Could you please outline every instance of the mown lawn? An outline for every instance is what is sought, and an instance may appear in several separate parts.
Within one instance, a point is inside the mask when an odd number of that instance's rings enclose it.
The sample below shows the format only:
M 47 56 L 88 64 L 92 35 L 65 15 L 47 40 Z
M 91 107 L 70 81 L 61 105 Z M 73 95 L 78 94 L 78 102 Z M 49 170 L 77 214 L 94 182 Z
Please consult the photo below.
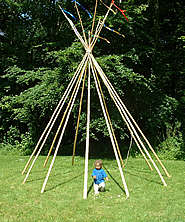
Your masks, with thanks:
M 91 188 L 92 180 L 90 176 L 93 168 L 93 158 L 89 162 L 89 180 L 88 182 L 89 192 L 87 201 L 82 199 L 83 184 L 84 159 L 76 156 L 75 166 L 71 167 L 71 157 L 57 157 L 56 161 L 47 185 L 44 194 L 40 193 L 41 189 L 47 170 L 42 167 L 45 157 L 41 156 L 36 163 L 26 184 L 22 185 L 24 177 L 20 174 L 29 157 L 15 156 L 6 156 L 0 155 L 0 221 L 4 222 L 8 221 L 19 222 L 37 222 L 42 221 L 49 222 L 66 221 L 76 222 L 74 221 L 101 222 L 113 222 L 117 221 L 122 222 L 185 222 L 185 163 L 182 161 L 163 161 L 168 170 L 172 176 L 171 178 L 165 177 L 168 186 L 164 188 L 156 172 L 151 172 L 143 160 L 130 158 L 124 171 L 130 194 L 130 198 L 126 200 L 123 190 L 118 168 L 115 160 L 103 159 L 104 165 L 109 173 L 109 180 L 106 185 L 107 191 L 95 197 Z

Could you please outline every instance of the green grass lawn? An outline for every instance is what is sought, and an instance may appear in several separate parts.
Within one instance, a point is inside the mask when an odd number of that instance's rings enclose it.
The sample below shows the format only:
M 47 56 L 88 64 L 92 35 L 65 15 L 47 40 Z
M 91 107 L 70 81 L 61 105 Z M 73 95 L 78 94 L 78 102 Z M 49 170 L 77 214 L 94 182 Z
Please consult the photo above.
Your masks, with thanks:
M 124 172 L 125 177 L 130 193 L 130 198 L 126 200 L 124 191 L 122 189 L 122 185 L 118 168 L 115 160 L 103 159 L 104 165 L 107 170 L 110 179 L 106 185 L 107 191 L 95 197 L 93 193 L 91 174 L 93 166 L 94 159 L 89 160 L 89 175 L 88 184 L 89 192 L 87 200 L 83 200 L 83 181 L 84 159 L 80 157 L 76 157 L 75 166 L 71 166 L 71 157 L 57 157 L 46 187 L 46 192 L 40 193 L 43 182 L 49 165 L 48 164 L 46 170 L 42 167 L 45 157 L 41 156 L 36 163 L 30 175 L 26 184 L 22 185 L 23 177 L 21 173 L 29 157 L 13 156 L 6 156 L 0 155 L 0 221 L 4 222 L 8 221 L 21 222 L 36 222 L 43 221 L 47 222 L 58 221 L 101 222 L 105 221 L 112 222 L 118 221 L 121 222 L 181 222 L 185 221 L 185 163 L 182 161 L 164 161 L 165 165 L 172 176 L 171 178 L 164 177 L 168 185 L 164 187 L 161 182 L 159 177 L 156 173 L 149 170 L 144 160 L 130 158 Z

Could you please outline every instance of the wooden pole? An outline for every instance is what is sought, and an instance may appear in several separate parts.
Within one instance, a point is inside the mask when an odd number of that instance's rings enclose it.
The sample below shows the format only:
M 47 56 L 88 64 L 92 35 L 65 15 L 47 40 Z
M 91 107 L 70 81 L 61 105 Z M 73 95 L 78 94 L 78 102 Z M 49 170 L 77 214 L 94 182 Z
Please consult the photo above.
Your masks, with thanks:
M 95 82 L 96 87 L 98 94 L 102 109 L 104 115 L 104 119 L 105 118 L 109 133 L 113 148 L 116 159 L 118 165 L 118 169 L 119 167 L 121 177 L 124 187 L 127 198 L 129 197 L 129 193 L 125 179 L 123 173 L 120 161 L 118 155 L 115 144 L 114 139 L 112 135 L 111 129 L 109 123 L 107 115 L 105 109 L 101 95 L 98 85 L 96 77 L 93 66 L 92 61 L 91 62 L 92 55 L 89 55 L 90 65 L 91 63 L 91 68 Z
M 68 21 L 72 28 L 75 34 L 81 42 L 85 49 L 89 48 L 88 47 L 88 46 L 85 42 L 80 34 L 76 28 L 74 24 L 67 16 L 61 7 L 59 5 L 59 7 L 61 10 L 63 14 Z
M 85 43 L 88 44 L 87 42 L 87 38 L 86 37 L 85 32 L 82 21 L 79 10 L 78 11 L 78 7 L 75 0 L 75 7 L 79 18 L 82 30 Z
M 121 115 L 129 130 L 133 138 L 136 143 L 136 144 L 138 147 L 146 162 L 150 169 L 151 170 L 153 170 L 151 165 L 150 164 L 141 148 L 140 144 L 138 143 L 137 139 L 134 134 L 128 122 L 122 113 L 119 104 L 118 106 L 119 102 L 119 100 L 118 102 L 111 93 L 107 85 L 106 84 L 106 82 L 103 83 L 107 86 L 105 87 L 107 87 L 111 97 L 113 100 Z M 102 79 L 103 77 L 101 76 L 101 72 L 99 73 L 101 77 Z M 99 71 L 101 70 L 96 70 Z
M 23 175 L 27 169 L 33 157 L 38 149 L 39 146 L 42 140 L 44 139 L 43 143 L 42 143 L 41 148 L 42 150 L 42 146 L 43 147 L 54 124 L 58 116 L 62 109 L 69 94 L 70 93 L 73 86 L 79 74 L 81 69 L 84 64 L 85 61 L 87 57 L 87 54 L 85 54 L 75 73 L 63 95 L 62 98 L 58 104 L 48 123 L 39 140 L 27 163 L 26 164 L 24 170 L 23 168 L 22 175 Z M 48 132 L 46 136 L 44 135 L 46 134 L 47 130 L 48 130 Z M 47 129 L 49 128 L 49 130 Z M 45 139 L 44 137 L 45 136 Z
M 101 22 L 101 18 L 100 20 L 99 18 L 98 23 L 96 27 L 95 32 L 92 39 L 91 40 L 90 48 L 92 46 L 96 39 L 97 38 L 98 38 L 97 34 L 100 28 Z
M 109 6 L 108 6 L 101 0 L 100 1 L 108 10 L 109 8 Z M 115 15 L 116 13 L 113 9 L 110 9 Z
M 76 98 L 81 82 L 83 75 L 87 65 L 87 60 L 82 70 L 81 74 L 81 78 L 78 84 L 78 86 L 72 101 L 71 106 L 70 108 L 67 116 L 63 127 L 62 130 L 61 134 L 59 138 L 53 158 L 49 168 L 45 179 L 42 187 L 41 192 L 42 193 L 44 192 L 45 188 L 46 185 L 50 174 L 58 152 L 63 136 L 64 133 L 68 122 L 69 117 L 71 113 L 72 107 L 73 109 L 74 102 Z
M 133 131 L 130 126 L 128 122 L 122 113 L 120 108 L 115 99 L 112 95 L 111 93 L 110 95 L 114 102 L 120 112 L 121 115 L 129 130 L 133 138 L 136 143 L 136 144 L 144 158 L 144 159 L 146 162 L 151 171 L 153 170 L 153 169 L 146 157 L 143 151 L 142 150 L 141 146 L 140 145 L 137 140 L 137 139 L 134 134 Z M 124 165 L 123 166 L 124 168 Z
M 83 39 L 77 30 L 73 23 L 66 15 L 60 6 L 59 6 L 62 12 L 68 21 L 74 31 L 76 35 L 79 39 L 81 42 L 83 46 L 84 44 L 85 49 L 88 50 L 87 40 L 85 43 Z M 49 157 L 52 150 L 57 137 L 59 131 L 57 131 L 57 133 L 50 148 L 48 155 L 44 164 L 44 166 L 46 165 Z M 76 7 L 77 11 L 80 19 L 81 21 L 81 19 L 77 6 Z M 84 32 L 82 21 L 81 22 L 82 29 Z M 61 122 L 60 127 L 62 124 Z M 86 36 L 85 39 L 86 41 Z M 75 3 L 76 5 L 76 2 Z
M 122 164 L 123 169 L 124 168 L 124 164 L 123 161 L 119 147 L 115 134 L 113 128 L 110 117 L 108 111 L 107 106 L 105 100 L 105 99 L 101 86 L 97 73 L 95 68 L 94 66 L 94 70 L 96 77 L 99 88 L 101 94 L 105 109 L 108 119 L 111 130 L 115 143 L 118 154 Z
M 34 165 L 40 153 L 43 146 L 41 146 L 36 155 L 29 169 L 23 182 L 23 185 L 25 183 Z M 87 63 L 87 60 L 86 61 Z M 43 145 L 43 144 L 42 143 L 42 145 Z
M 88 93 L 87 110 L 87 121 L 86 138 L 86 146 L 85 159 L 85 163 L 84 180 L 84 187 L 83 198 L 86 199 L 87 199 L 87 191 L 88 175 L 88 166 L 89 150 L 89 136 L 90 120 L 90 73 L 91 75 L 90 70 L 90 64 L 88 64 L 89 68 L 88 79 Z
M 155 152 L 148 140 L 145 136 L 143 132 L 142 132 L 140 128 L 130 113 L 122 101 L 112 85 L 106 76 L 101 68 L 98 63 L 97 63 L 99 67 L 102 71 L 103 75 L 110 86 L 112 90 L 115 94 L 121 105 L 130 118 L 133 122 L 136 127 L 144 139 L 150 149 L 153 153 L 157 160 L 161 166 L 167 177 L 171 177 L 168 172 L 167 170 Z
M 44 166 L 45 167 L 47 163 L 52 150 L 54 146 L 56 140 L 60 131 L 64 120 L 67 114 L 72 102 L 74 96 L 78 86 L 78 84 L 81 78 L 82 73 L 81 73 L 74 88 L 70 99 L 67 106 L 62 118 L 62 119 L 60 123 L 54 138 L 51 146 L 48 153 L 47 157 L 45 161 Z
M 145 147 L 143 143 L 137 133 L 134 127 L 133 126 L 133 125 L 128 117 L 128 116 L 122 106 L 120 107 L 122 112 L 130 125 L 133 131 L 136 136 L 136 137 L 140 143 L 148 157 L 152 163 L 158 174 L 161 179 L 162 182 L 164 186 L 168 186 L 167 185 L 164 179 L 157 166 L 151 157 L 149 153 Z M 108 84 L 109 92 L 111 92 L 112 96 L 114 97 L 116 96 L 111 87 L 110 88 Z M 92 57 L 94 62 L 97 66 L 96 67 L 101 70 L 101 69 L 98 64 L 92 56 L 90 57 Z M 107 78 L 104 73 L 101 72 L 101 76 L 104 75 L 102 76 Z M 110 82 L 109 84 L 111 84 Z M 103 78 L 102 79 L 103 81 Z
M 93 45 L 95 45 L 98 38 L 99 38 L 99 34 L 100 34 L 102 27 L 102 23 L 100 18 L 98 21 L 98 24 L 97 24 L 93 38 L 92 37 L 90 46 L 91 48 L 95 46 Z
M 110 5 L 110 6 L 105 16 L 104 17 L 104 18 L 101 24 L 97 34 L 95 35 L 97 36 L 93 44 L 91 44 L 91 48 L 93 49 L 99 36 L 102 29 L 106 20 L 111 9 L 113 5 L 112 1 Z
M 118 95 L 118 94 L 116 95 L 120 102 L 122 106 L 130 118 L 131 119 L 138 130 L 147 144 L 150 149 L 156 158 L 158 162 L 161 166 L 167 177 L 171 177 L 167 170 L 161 161 L 152 147 L 148 140 L 145 136 L 144 133 L 143 133 L 138 125 L 128 110 Z M 113 87 L 112 85 L 113 91 L 115 91 L 115 89 Z M 109 84 L 111 84 L 110 81 Z M 107 80 L 109 81 L 108 78 Z
M 73 146 L 73 150 L 72 161 L 72 165 L 74 165 L 74 160 L 76 148 L 77 139 L 79 126 L 80 119 L 82 106 L 82 102 L 84 93 L 85 84 L 86 74 L 87 70 L 85 70 L 85 73 L 82 86 L 81 96 L 80 100 L 79 109 L 77 123 L 75 135 L 75 138 Z
M 125 167 L 126 165 L 129 157 L 131 146 L 132 148 L 132 139 L 133 137 L 131 135 L 131 139 L 129 147 L 127 154 L 127 156 L 125 162 Z
M 152 168 L 149 163 L 145 157 L 144 153 L 143 153 L 139 144 L 137 141 L 137 139 L 140 137 L 138 136 L 137 138 L 137 134 L 135 138 L 134 134 L 134 130 L 135 130 L 132 125 L 132 123 L 130 126 L 130 120 L 129 120 L 127 115 L 124 115 L 120 107 L 120 104 L 118 100 L 116 99 L 118 98 L 115 98 L 113 93 L 112 93 L 110 88 L 108 87 L 110 86 L 105 83 L 107 82 L 104 82 L 106 86 L 107 87 L 109 92 L 111 96 L 111 97 L 115 103 L 115 104 L 120 112 L 121 115 L 123 119 L 127 125 L 127 126 L 137 145 L 145 159 L 147 163 L 151 170 L 152 170 Z M 102 75 L 101 78 L 103 78 Z M 143 145 L 144 147 L 144 144 Z
M 94 27 L 95 23 L 96 13 L 97 8 L 98 0 L 96 0 L 95 8 L 94 12 L 92 25 L 91 30 L 91 37 L 93 35 Z M 91 43 L 91 38 L 90 41 Z

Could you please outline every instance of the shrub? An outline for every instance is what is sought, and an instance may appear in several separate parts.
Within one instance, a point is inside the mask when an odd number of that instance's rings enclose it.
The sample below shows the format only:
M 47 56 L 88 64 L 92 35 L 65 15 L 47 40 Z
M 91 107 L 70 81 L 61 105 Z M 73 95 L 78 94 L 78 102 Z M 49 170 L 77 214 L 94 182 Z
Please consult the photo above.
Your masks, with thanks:
M 176 136 L 172 136 L 168 137 L 165 141 L 161 142 L 158 147 L 158 154 L 161 159 L 175 160 L 180 159 L 184 159 L 185 161 L 185 150 L 183 138 L 181 133 L 180 135 Z

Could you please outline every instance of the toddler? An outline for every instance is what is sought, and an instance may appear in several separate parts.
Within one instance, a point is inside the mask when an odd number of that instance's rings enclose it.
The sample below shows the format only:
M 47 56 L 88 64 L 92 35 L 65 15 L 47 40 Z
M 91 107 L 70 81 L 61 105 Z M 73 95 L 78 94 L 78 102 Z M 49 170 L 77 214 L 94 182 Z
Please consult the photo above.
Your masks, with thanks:
M 94 180 L 94 189 L 95 195 L 99 194 L 99 191 L 104 192 L 105 190 L 105 181 L 104 179 L 108 180 L 107 174 L 105 172 L 102 168 L 102 160 L 96 160 L 94 164 L 95 166 L 95 168 L 92 173 L 92 176 Z

